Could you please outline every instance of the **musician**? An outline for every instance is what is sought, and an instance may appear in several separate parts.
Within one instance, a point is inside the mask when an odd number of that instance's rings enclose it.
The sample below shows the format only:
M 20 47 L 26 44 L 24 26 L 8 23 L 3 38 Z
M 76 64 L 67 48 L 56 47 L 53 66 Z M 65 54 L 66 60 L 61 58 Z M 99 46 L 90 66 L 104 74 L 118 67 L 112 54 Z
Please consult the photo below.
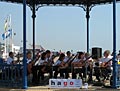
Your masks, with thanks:
M 117 55 L 117 59 L 120 63 L 120 50 L 119 53 Z
M 38 65 L 41 55 L 40 52 L 36 52 L 38 53 L 36 54 L 35 59 L 32 63 L 33 67 L 32 65 L 32 72 L 33 76 L 32 81 L 33 85 L 35 85 L 39 84 L 38 77 L 39 66 Z
M 3 64 L 4 63 L 4 59 L 0 57 L 0 64 Z
M 59 59 L 55 62 L 54 67 L 56 67 L 54 74 L 54 78 L 56 79 L 59 72 L 60 73 L 60 77 L 63 78 L 64 78 L 64 75 L 60 68 L 63 67 L 64 67 L 64 61 L 63 61 L 65 58 L 65 54 L 61 53 Z
M 47 56 L 46 61 L 48 62 L 49 66 L 53 66 L 51 65 L 54 64 L 53 58 L 54 60 L 55 56 L 55 55 L 52 54 L 50 50 L 46 50 L 46 54 Z
M 33 62 L 33 66 L 38 66 L 40 58 L 41 58 L 41 53 L 39 52 L 38 51 Z
M 96 78 L 98 81 L 98 82 L 102 81 L 100 79 L 100 63 L 99 65 L 100 58 L 96 58 L 98 59 L 93 59 L 93 62 L 94 74 L 96 77 Z
M 31 60 L 32 55 L 30 51 L 28 51 L 26 57 L 27 55 L 27 75 L 31 74 L 32 72 L 32 63 L 31 65 L 32 60 L 32 58 Z
M 46 51 L 46 61 L 50 61 L 49 60 L 51 56 L 51 54 L 50 50 L 46 50 L 45 53 Z
M 38 77 L 38 82 L 40 80 L 40 76 L 41 76 L 41 80 L 44 80 L 44 72 L 45 74 L 46 70 L 44 70 L 45 65 L 47 64 L 46 57 L 47 57 L 46 52 L 43 52 L 41 55 L 41 59 L 40 59 L 38 64 L 39 68 Z
M 84 59 L 85 56 L 83 52 L 78 52 L 78 56 L 72 63 L 73 69 L 72 74 L 72 78 L 75 79 L 76 79 L 77 75 L 76 77 L 77 73 L 79 73 L 79 75 L 81 78 L 82 80 L 84 75 L 85 77 L 85 69 L 83 68 L 83 64 L 81 63 L 85 60 Z M 82 74 L 83 72 L 83 76 Z
M 67 51 L 66 54 L 68 56 L 65 56 L 64 62 L 67 62 L 68 60 L 71 56 L 71 52 L 69 51 Z
M 102 76 L 104 77 L 104 81 L 107 77 L 107 80 L 109 76 L 108 73 L 111 73 L 112 62 L 111 58 L 112 60 L 112 55 L 111 57 L 110 52 L 111 51 L 107 50 L 105 51 L 104 52 L 104 57 L 100 59 L 100 63 L 102 74 Z
M 55 57 L 55 56 L 51 54 L 50 50 L 46 50 L 46 54 L 47 58 L 46 56 L 47 65 L 45 67 L 46 72 L 50 73 L 49 74 L 49 78 L 52 78 L 53 76 L 53 72 L 52 67 L 54 63 L 54 61 L 53 61 Z
M 66 78 L 70 77 L 69 76 L 69 71 L 68 73 L 69 69 L 69 67 L 72 65 L 68 65 L 71 63 L 69 63 L 71 59 L 72 58 L 71 53 L 72 52 L 68 51 L 66 53 L 65 59 L 63 60 L 65 64 L 66 68 L 65 71 L 66 69 Z
M 91 58 L 89 53 L 85 53 L 86 64 L 85 64 L 87 68 L 86 76 L 88 72 L 88 82 L 92 82 L 92 77 L 93 69 L 92 71 L 93 67 L 93 59 Z M 89 57 L 90 57 L 90 58 L 89 59 Z M 87 58 L 88 58 L 88 59 L 87 60 Z M 86 69 L 85 68 L 85 70 L 86 70 Z
M 32 60 L 32 54 L 29 50 L 27 53 L 27 64 L 29 64 Z

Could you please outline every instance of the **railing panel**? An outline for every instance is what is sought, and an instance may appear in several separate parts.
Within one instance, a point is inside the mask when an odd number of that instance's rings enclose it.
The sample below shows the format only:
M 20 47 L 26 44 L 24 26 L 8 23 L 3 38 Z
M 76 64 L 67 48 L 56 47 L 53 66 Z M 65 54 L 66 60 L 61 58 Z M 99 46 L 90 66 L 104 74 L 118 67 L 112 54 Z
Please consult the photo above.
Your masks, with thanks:
M 22 83 L 23 71 L 23 65 L 19 64 L 13 65 L 4 64 L 0 64 L 0 86 L 5 87 L 3 86 L 8 87 L 22 87 Z

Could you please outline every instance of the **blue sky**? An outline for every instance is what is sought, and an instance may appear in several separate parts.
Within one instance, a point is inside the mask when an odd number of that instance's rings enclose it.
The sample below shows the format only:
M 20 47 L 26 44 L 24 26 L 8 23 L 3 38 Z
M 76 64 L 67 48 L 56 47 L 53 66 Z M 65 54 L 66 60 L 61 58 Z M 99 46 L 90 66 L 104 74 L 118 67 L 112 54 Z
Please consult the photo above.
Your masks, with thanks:
M 77 51 L 79 51 L 77 50 L 86 51 L 86 19 L 85 17 L 86 15 L 83 9 L 78 7 L 41 7 L 36 13 L 36 44 L 41 44 L 44 48 L 52 50 L 54 49 L 56 50 L 60 50 L 64 51 L 69 50 Z M 90 49 L 93 47 L 100 47 L 104 49 L 102 50 L 108 49 L 112 51 L 113 44 L 111 43 L 113 42 L 112 39 L 113 24 L 112 23 L 113 19 L 112 14 L 112 4 L 110 5 L 100 5 L 93 7 L 91 12 L 90 13 Z M 19 45 L 21 46 L 22 44 L 21 39 L 22 41 L 23 31 L 22 25 L 23 21 L 23 6 L 18 4 L 5 3 L 1 2 L 0 3 L 0 33 L 1 35 L 4 31 L 4 22 L 7 15 L 11 14 L 12 18 L 12 27 L 14 31 L 16 34 L 14 37 L 14 43 L 15 45 Z M 32 14 L 30 9 L 31 8 L 27 7 L 27 45 L 32 44 L 32 17 L 31 19 Z M 120 5 L 118 2 L 117 7 L 117 53 L 120 48 L 120 41 L 119 43 L 120 37 L 120 32 L 119 34 L 120 28 Z M 2 38 L 0 38 L 0 42 L 1 40 L 3 42 Z

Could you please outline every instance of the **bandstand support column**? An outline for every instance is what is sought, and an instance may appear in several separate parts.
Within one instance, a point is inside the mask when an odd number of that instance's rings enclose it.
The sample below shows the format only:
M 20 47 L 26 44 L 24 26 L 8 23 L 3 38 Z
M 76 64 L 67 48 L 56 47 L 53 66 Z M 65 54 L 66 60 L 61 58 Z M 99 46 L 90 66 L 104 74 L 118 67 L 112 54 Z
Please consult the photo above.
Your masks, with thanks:
M 89 17 L 90 19 L 89 10 L 89 5 L 87 5 L 86 12 L 87 25 L 87 53 L 89 53 Z
M 117 88 L 117 66 L 116 53 L 116 0 L 113 0 L 113 86 L 111 87 L 116 88 Z
M 27 66 L 26 53 L 26 0 L 23 0 L 23 89 L 27 89 Z
M 35 0 L 33 0 L 32 12 L 33 24 L 33 59 L 35 59 L 35 23 L 36 13 L 35 4 Z

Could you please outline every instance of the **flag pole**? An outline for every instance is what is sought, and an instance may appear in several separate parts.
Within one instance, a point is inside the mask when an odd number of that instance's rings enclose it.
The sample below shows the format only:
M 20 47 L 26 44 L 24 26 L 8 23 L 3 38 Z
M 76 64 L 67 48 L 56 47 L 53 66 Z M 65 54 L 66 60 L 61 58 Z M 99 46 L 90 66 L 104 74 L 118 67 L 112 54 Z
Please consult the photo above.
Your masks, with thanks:
M 5 34 L 4 32 L 5 36 L 5 40 L 4 38 L 5 46 L 5 54 L 4 55 L 6 60 L 7 56 L 7 43 L 6 36 L 6 32 L 7 24 L 6 26 L 7 20 L 5 18 L 5 25 L 4 30 Z
M 12 46 L 13 42 L 13 33 L 11 20 L 11 14 L 9 15 L 10 19 L 10 29 L 12 33 L 10 37 L 10 51 L 13 51 L 13 44 Z
M 8 40 L 8 54 L 11 50 L 11 35 Z M 7 32 L 10 28 L 11 29 L 10 17 L 10 13 L 8 16 L 8 29 Z
M 4 53 L 5 58 L 5 60 L 7 55 L 6 50 L 6 39 L 4 40 L 5 44 L 5 55 Z

